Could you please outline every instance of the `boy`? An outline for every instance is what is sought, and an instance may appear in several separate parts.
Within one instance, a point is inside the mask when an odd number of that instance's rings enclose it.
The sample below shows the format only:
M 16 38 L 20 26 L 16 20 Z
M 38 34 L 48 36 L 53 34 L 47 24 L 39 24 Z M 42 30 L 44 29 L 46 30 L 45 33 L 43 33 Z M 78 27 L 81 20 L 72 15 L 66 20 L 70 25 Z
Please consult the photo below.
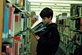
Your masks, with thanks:
M 53 10 L 47 7 L 43 9 L 40 13 L 41 18 L 42 18 L 43 23 L 45 23 L 47 25 L 46 28 L 47 26 L 46 30 L 45 30 L 43 35 L 41 36 L 36 36 L 37 40 L 38 40 L 37 49 L 37 55 L 55 55 L 58 49 L 59 45 L 60 37 L 57 29 L 57 25 L 54 23 L 52 23 L 53 14 Z

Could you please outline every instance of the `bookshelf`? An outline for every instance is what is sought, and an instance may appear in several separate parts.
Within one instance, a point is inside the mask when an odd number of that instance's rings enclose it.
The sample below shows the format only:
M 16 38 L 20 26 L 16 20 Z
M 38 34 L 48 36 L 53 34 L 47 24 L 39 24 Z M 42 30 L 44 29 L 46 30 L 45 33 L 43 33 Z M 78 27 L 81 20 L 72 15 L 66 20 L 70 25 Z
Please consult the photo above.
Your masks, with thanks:
M 28 33 L 29 31 L 28 32 L 27 27 L 30 27 L 30 17 L 26 14 L 31 12 L 30 11 L 29 9 L 29 12 L 27 8 L 31 9 L 30 8 L 30 4 L 28 8 L 27 5 L 28 7 L 28 1 L 26 0 L 15 0 L 11 1 L 13 0 L 8 0 L 4 1 L 4 4 L 2 3 L 3 1 L 1 0 L 0 2 L 1 2 L 0 6 L 3 6 L 5 8 L 0 10 L 1 15 L 0 19 L 1 17 L 0 22 L 1 20 L 0 26 L 1 24 L 0 31 L 0 37 L 1 35 L 0 40 L 0 53 L 3 53 L 1 54 L 0 55 L 4 54 L 17 55 L 29 55 L 30 51 L 30 45 L 31 45 L 30 40 L 30 33 Z M 29 43 L 29 44 L 27 43 L 28 41 Z M 5 12 L 2 12 L 3 11 Z
M 3 22 L 3 7 L 4 1 L 2 0 L 0 0 L 0 8 L 1 6 L 0 11 L 0 23 L 1 21 L 0 26 L 1 26 L 0 29 L 0 55 L 1 55 L 1 51 L 2 45 L 2 34 Z
M 61 37 L 61 41 L 62 45 L 61 43 L 62 46 L 59 47 L 63 48 L 64 52 L 68 55 L 70 54 L 74 54 L 75 49 L 82 47 L 82 30 L 81 25 L 82 27 L 81 23 L 82 25 L 82 4 L 69 4 L 71 5 L 70 12 L 70 17 L 63 18 L 63 17 L 60 19 L 61 14 L 58 15 L 57 18 L 58 29 Z

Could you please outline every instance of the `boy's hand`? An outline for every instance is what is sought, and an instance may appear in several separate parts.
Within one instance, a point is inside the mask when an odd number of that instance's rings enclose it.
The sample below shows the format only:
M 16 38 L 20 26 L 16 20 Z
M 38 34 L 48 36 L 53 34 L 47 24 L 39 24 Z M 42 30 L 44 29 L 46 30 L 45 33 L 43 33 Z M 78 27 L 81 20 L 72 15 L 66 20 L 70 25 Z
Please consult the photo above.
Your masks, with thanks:
M 41 38 L 37 35 L 36 34 L 36 39 L 39 40 Z

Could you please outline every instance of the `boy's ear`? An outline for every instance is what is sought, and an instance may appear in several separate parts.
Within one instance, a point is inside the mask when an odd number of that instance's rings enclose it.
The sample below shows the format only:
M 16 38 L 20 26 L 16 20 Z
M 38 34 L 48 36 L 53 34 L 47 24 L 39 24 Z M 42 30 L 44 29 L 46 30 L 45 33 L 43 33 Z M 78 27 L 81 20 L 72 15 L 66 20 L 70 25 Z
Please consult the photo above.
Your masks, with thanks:
M 51 19 L 51 16 L 48 18 Z

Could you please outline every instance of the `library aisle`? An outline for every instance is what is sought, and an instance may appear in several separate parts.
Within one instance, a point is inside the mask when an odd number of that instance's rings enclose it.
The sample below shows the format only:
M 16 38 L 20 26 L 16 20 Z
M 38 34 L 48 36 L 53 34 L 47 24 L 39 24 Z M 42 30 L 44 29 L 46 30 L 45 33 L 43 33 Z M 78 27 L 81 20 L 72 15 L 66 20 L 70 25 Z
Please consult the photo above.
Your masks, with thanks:
M 31 51 L 30 55 L 36 55 L 36 49 L 37 43 L 36 39 L 32 36 L 31 37 L 31 43 L 32 43 L 31 47 Z M 59 47 L 57 52 L 56 55 L 66 55 L 64 51 Z

